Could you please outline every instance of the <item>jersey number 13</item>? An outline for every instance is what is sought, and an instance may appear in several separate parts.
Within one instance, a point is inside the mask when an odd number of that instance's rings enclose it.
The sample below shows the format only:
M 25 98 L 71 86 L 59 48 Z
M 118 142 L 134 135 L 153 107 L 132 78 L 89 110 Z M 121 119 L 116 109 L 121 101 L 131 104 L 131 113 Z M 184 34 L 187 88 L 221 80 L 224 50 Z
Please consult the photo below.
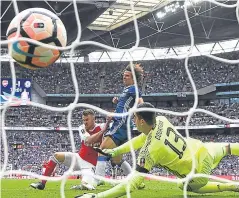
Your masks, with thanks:
M 174 140 L 172 138 L 170 141 L 167 139 L 165 139 L 164 144 L 170 147 L 170 149 L 176 153 L 179 157 L 180 160 L 183 156 L 183 153 L 185 150 L 187 146 L 187 145 L 184 139 L 179 135 L 170 127 L 168 128 L 167 129 L 166 135 L 169 137 L 171 133 L 173 133 L 175 137 Z

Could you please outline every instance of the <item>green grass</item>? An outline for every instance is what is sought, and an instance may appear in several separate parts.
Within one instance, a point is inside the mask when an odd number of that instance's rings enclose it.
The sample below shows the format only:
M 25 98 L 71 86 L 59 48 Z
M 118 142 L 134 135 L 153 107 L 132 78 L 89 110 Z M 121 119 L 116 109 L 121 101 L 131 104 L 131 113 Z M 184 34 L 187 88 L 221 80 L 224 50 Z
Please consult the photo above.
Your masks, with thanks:
M 60 182 L 48 182 L 46 186 L 45 190 L 42 191 L 36 190 L 28 186 L 32 183 L 38 180 L 25 180 L 5 179 L 1 180 L 1 197 L 4 198 L 56 198 L 60 197 Z M 177 188 L 176 184 L 154 181 L 145 181 L 146 186 L 145 189 L 133 192 L 131 197 L 134 198 L 183 198 L 183 192 Z M 190 193 L 188 197 L 193 198 L 197 198 L 201 197 L 206 198 L 224 198 L 229 197 L 227 198 L 239 197 L 239 193 L 229 192 L 227 193 L 221 193 L 213 194 L 201 195 Z M 68 180 L 65 187 L 65 198 L 72 198 L 77 195 L 82 194 L 88 191 L 74 190 L 70 190 L 70 187 L 81 182 L 78 180 Z M 91 192 L 98 192 L 106 190 L 112 187 L 110 185 L 106 185 L 98 187 L 98 190 Z M 126 196 L 122 197 L 125 198 Z

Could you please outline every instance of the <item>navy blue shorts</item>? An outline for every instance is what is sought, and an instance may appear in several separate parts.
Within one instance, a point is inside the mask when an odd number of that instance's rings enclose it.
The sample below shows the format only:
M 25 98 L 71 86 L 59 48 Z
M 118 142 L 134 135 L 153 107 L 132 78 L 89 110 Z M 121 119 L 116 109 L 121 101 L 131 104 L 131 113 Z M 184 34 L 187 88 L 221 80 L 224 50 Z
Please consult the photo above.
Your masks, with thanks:
M 117 146 L 119 146 L 128 141 L 127 132 L 127 123 L 124 122 L 126 121 L 114 121 L 113 125 L 112 126 L 108 132 L 106 132 L 104 136 L 107 137 L 105 136 L 110 136 L 111 138 Z M 132 125 L 131 127 L 131 131 L 133 129 Z

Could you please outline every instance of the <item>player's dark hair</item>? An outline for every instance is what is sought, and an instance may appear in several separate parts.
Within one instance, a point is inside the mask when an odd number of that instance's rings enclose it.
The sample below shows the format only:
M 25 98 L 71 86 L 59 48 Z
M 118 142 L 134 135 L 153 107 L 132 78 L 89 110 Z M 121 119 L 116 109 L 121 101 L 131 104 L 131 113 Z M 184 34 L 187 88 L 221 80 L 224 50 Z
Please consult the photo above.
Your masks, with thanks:
M 83 116 L 93 115 L 94 117 L 95 114 L 93 110 L 91 109 L 88 109 L 84 110 L 82 114 L 83 114 Z
M 144 74 L 143 67 L 139 64 L 134 64 L 133 66 L 137 82 L 137 83 L 141 83 L 141 82 L 143 78 L 143 72 Z M 130 64 L 125 68 L 124 72 L 125 71 L 129 71 L 132 72 Z
M 138 117 L 142 119 L 149 125 L 154 125 L 156 122 L 156 112 L 146 111 L 140 111 L 142 112 L 138 112 L 136 113 Z M 142 103 L 138 105 L 138 108 L 155 108 L 151 103 L 145 102 L 146 103 Z

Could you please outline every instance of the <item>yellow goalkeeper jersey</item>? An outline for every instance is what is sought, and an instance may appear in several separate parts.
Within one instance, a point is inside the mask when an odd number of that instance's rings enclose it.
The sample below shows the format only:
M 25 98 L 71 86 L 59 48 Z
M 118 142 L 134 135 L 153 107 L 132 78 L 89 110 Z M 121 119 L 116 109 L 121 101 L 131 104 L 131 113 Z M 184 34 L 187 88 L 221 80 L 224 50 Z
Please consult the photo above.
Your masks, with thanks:
M 136 137 L 131 140 L 131 141 L 135 150 L 141 148 L 137 161 L 137 164 L 141 167 L 146 169 L 149 171 L 154 167 L 162 167 L 166 169 L 175 175 L 180 178 L 184 177 L 191 171 L 192 167 L 192 156 L 194 156 L 196 160 L 196 170 L 199 165 L 198 163 L 200 155 L 199 153 L 205 152 L 205 148 L 203 143 L 199 140 L 191 138 L 184 138 L 167 119 L 166 117 L 162 116 L 158 116 L 156 119 L 156 124 L 154 128 L 150 132 L 148 135 L 143 134 L 143 133 Z M 125 153 L 130 151 L 129 142 L 128 142 L 121 146 L 117 149 L 119 153 Z M 192 149 L 192 153 L 190 152 L 190 148 Z

